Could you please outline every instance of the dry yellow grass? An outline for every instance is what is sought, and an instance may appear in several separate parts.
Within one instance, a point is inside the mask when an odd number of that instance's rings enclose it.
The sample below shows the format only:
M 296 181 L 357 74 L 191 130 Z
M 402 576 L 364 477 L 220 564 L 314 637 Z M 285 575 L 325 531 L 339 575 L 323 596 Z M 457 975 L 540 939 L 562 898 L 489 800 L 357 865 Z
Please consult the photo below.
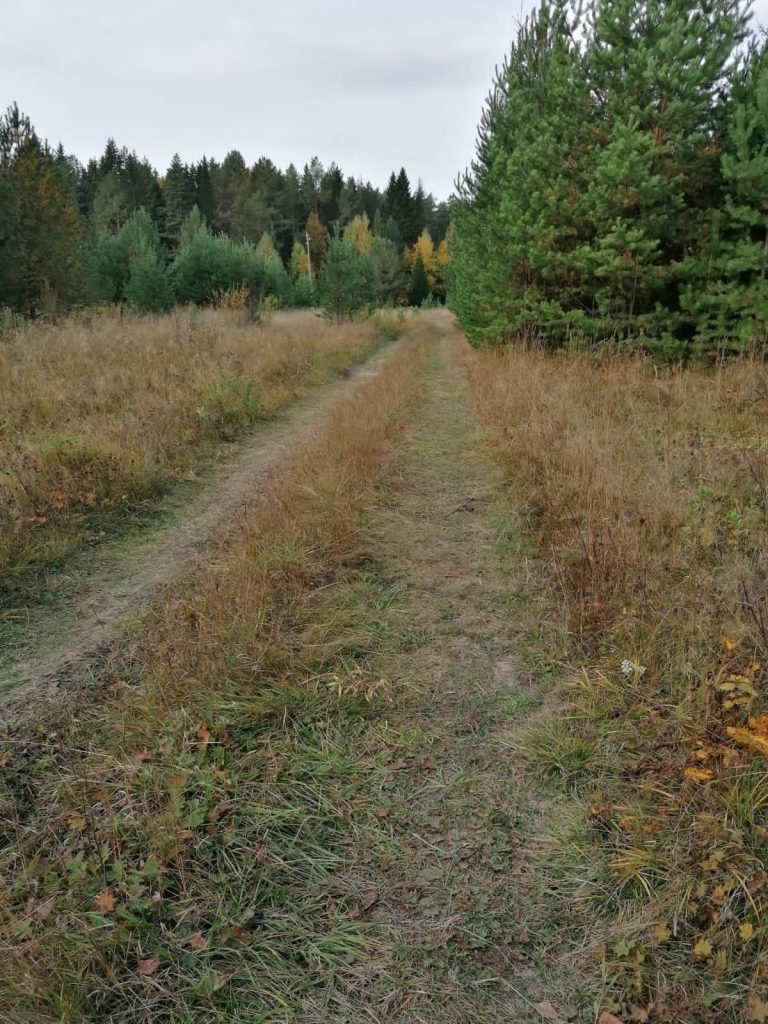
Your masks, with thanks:
M 556 837 L 546 864 L 553 885 L 616 986 L 618 1016 L 641 1020 L 764 1020 L 762 1002 L 768 1002 L 768 882 L 764 868 L 768 859 L 768 718 L 764 718 L 768 638 L 768 368 L 759 362 L 737 362 L 715 369 L 671 372 L 637 359 L 602 360 L 517 350 L 504 354 L 465 351 L 464 364 L 490 439 L 508 473 L 521 533 L 536 541 L 541 603 L 526 646 L 529 656 L 562 683 L 566 661 L 574 668 L 559 713 L 541 716 L 531 726 L 523 752 L 537 771 L 547 768 L 579 798 L 572 821 L 552 823 Z
M 119 319 L 113 312 L 74 318 L 59 326 L 28 327 L 0 345 L 0 573 L 63 556 L 88 530 L 162 491 L 184 465 L 215 441 L 236 436 L 254 422 L 361 358 L 381 334 L 381 321 L 332 325 L 309 313 L 278 314 L 263 326 L 244 325 L 235 313 L 179 310 L 167 316 Z
M 96 682 L 91 672 L 72 703 L 10 733 L 3 756 L 1 869 L 5 882 L 0 902 L 0 1019 L 28 1022 L 278 1020 L 299 1012 L 307 993 L 319 992 L 329 971 L 339 982 L 367 940 L 351 919 L 335 878 L 342 839 L 355 829 L 351 809 L 360 762 L 348 752 L 378 681 L 368 676 L 364 652 L 382 641 L 355 628 L 356 598 L 369 585 L 360 564 L 358 520 L 374 496 L 374 484 L 419 391 L 421 350 L 417 343 L 398 353 L 380 374 L 341 398 L 320 430 L 293 451 L 270 487 L 255 498 L 235 535 L 212 552 L 196 578 L 152 613 L 135 639 L 112 652 Z

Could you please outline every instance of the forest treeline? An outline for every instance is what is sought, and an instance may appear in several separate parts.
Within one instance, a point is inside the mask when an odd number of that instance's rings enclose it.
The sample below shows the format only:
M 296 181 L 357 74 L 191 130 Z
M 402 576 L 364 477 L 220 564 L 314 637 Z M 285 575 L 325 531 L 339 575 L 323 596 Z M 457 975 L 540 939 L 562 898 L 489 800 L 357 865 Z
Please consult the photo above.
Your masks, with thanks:
M 590 0 L 582 4 L 546 0 L 522 23 L 509 55 L 497 74 L 481 120 L 475 161 L 459 182 L 450 302 L 475 344 L 516 340 L 549 344 L 617 342 L 660 352 L 674 358 L 764 347 L 768 312 L 768 52 L 750 26 L 749 5 L 735 0 Z
M 421 304 L 427 299 L 444 300 L 450 209 L 418 185 L 414 190 L 404 169 L 392 174 L 384 190 L 344 174 L 335 163 L 327 168 L 315 157 L 300 171 L 292 165 L 283 172 L 265 157 L 250 167 L 235 149 L 221 162 L 205 157 L 190 166 L 176 155 L 162 177 L 148 161 L 109 140 L 101 157 L 83 165 L 60 145 L 54 149 L 38 137 L 29 118 L 14 104 L 0 120 L 0 307 L 26 315 L 59 311 L 81 304 L 125 302 L 141 311 L 162 311 L 177 302 L 212 302 L 227 292 L 248 292 L 259 299 L 270 296 L 287 305 L 309 305 L 319 300 L 339 315 L 376 302 Z

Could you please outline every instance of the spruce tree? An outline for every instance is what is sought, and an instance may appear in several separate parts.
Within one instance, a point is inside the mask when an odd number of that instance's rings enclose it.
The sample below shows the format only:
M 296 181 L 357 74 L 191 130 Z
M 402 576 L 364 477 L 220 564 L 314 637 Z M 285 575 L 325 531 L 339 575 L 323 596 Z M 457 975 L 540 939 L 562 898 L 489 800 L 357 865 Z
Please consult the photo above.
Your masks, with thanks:
M 409 301 L 412 306 L 419 307 L 427 299 L 430 294 L 430 288 L 426 270 L 421 253 L 419 253 L 414 263 L 411 274 L 409 293 Z
M 318 292 L 319 300 L 327 315 L 338 320 L 351 316 L 375 304 L 379 289 L 374 261 L 369 254 L 360 253 L 352 243 L 335 237 L 329 243 L 326 258 L 318 278 Z

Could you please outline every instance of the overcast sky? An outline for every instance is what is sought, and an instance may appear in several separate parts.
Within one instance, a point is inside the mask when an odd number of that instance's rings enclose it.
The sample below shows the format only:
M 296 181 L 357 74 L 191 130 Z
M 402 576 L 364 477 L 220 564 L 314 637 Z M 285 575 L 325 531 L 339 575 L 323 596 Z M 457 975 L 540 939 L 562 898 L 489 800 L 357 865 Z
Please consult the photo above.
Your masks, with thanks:
M 129 0 L 121 5 L 102 0 L 26 0 L 5 5 L 0 53 L 0 106 L 16 101 L 31 118 L 39 134 L 85 160 L 102 152 L 107 136 L 149 158 L 162 174 L 176 150 L 186 162 L 205 154 L 221 159 L 233 147 L 240 150 L 249 164 L 264 154 L 284 169 L 291 161 L 300 167 L 312 156 L 339 163 L 344 172 L 384 186 L 390 171 L 404 165 L 414 183 L 419 179 L 441 199 L 449 195 L 455 175 L 471 160 L 477 122 L 497 62 L 504 56 L 522 12 L 531 6 L 530 0 L 386 0 L 373 4 L 352 0 L 251 0 Z M 768 22 L 768 0 L 759 0 L 755 8 L 761 22 Z

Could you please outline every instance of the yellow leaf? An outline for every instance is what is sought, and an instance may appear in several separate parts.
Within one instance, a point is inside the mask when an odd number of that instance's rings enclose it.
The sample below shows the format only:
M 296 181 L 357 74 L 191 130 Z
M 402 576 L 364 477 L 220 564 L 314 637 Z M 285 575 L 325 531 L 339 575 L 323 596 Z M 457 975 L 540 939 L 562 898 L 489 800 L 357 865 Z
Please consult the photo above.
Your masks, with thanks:
M 701 958 L 706 958 L 710 956 L 712 952 L 712 946 L 710 940 L 703 938 L 698 940 L 693 949 L 694 956 Z
M 764 755 L 768 757 L 768 736 L 763 735 L 761 732 L 741 727 L 727 727 L 727 734 L 738 744 L 755 749 Z M 751 724 L 755 720 L 750 720 Z
M 671 938 L 671 932 L 668 926 L 665 922 L 661 922 L 652 928 L 651 936 L 655 942 L 661 942 L 666 941 Z
M 83 829 L 86 823 L 86 819 L 82 814 L 76 813 L 67 819 L 67 825 L 69 830 L 76 831 Z
M 739 930 L 740 936 L 743 942 L 748 942 L 753 937 L 754 929 L 752 923 L 747 922 L 740 925 Z
M 711 769 L 701 768 L 693 766 L 686 766 L 683 771 L 683 776 L 687 779 L 699 783 L 712 779 L 713 773 Z

